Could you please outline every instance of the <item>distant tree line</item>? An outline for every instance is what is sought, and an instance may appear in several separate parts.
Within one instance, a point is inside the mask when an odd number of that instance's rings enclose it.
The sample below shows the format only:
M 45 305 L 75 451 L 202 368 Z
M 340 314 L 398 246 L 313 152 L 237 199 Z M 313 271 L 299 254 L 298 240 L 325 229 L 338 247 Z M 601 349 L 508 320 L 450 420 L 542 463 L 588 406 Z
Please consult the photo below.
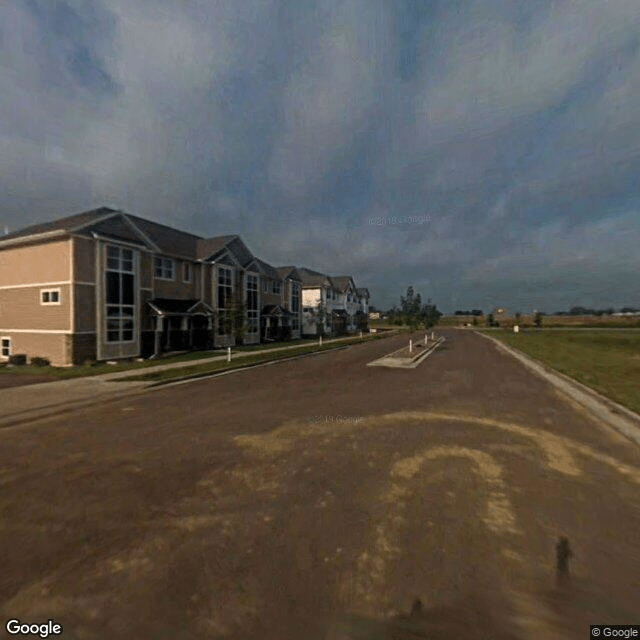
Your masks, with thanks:
M 483 314 L 482 310 L 476 309 L 474 309 L 470 311 L 468 310 L 465 311 L 461 310 L 455 310 L 454 315 L 458 316 L 462 315 L 467 316 L 482 316 Z
M 442 314 L 429 298 L 423 305 L 421 294 L 415 292 L 413 287 L 409 286 L 405 296 L 401 296 L 400 303 L 400 307 L 395 306 L 388 313 L 388 317 L 392 324 L 399 325 L 408 325 L 412 331 L 422 327 L 427 329 L 436 325 Z
M 568 311 L 558 311 L 553 315 L 564 316 L 587 315 L 603 316 L 601 315 L 611 315 L 617 312 L 612 306 L 604 309 L 593 309 L 580 306 L 574 306 Z M 622 307 L 619 312 L 622 313 L 636 313 L 640 312 L 640 309 L 631 307 Z

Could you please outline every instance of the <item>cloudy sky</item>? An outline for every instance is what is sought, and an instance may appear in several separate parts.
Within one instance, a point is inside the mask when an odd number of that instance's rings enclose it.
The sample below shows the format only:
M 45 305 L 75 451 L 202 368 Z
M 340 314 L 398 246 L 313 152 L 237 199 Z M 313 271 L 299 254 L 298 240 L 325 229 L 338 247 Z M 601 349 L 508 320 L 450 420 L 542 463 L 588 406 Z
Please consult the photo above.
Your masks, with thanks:
M 273 264 L 298 264 L 334 274 L 352 273 L 358 285 L 370 287 L 374 306 L 390 307 L 410 284 L 444 310 L 506 306 L 512 310 L 558 310 L 575 306 L 640 306 L 640 2 L 634 0 L 138 0 L 12 0 L 0 3 L 0 225 L 13 229 L 106 204 L 202 235 L 240 234 L 254 253 Z

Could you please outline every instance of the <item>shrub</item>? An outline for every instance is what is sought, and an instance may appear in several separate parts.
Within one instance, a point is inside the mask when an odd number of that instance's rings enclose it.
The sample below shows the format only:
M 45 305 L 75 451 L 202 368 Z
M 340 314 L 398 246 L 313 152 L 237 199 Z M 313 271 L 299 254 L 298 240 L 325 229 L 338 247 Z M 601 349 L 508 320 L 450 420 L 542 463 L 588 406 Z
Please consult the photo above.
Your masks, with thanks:
M 15 365 L 26 365 L 27 363 L 27 355 L 25 354 L 16 354 L 9 356 L 9 363 Z
M 41 367 L 50 366 L 50 360 L 46 358 L 37 356 L 35 356 L 30 359 L 30 363 L 31 365 Z

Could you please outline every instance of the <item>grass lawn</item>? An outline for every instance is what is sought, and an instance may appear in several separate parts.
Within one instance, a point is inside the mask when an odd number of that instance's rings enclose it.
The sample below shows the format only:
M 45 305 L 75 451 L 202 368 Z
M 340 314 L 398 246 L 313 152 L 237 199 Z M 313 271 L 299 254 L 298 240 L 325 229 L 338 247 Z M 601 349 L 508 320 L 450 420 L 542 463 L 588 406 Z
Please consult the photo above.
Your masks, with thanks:
M 143 369 L 160 365 L 184 362 L 188 363 L 197 360 L 201 360 L 225 355 L 227 349 L 220 349 L 212 351 L 193 351 L 174 356 L 162 357 L 155 359 L 148 359 L 141 362 L 131 361 L 125 361 L 112 365 L 101 362 L 93 364 L 81 365 L 71 367 L 39 366 L 28 365 L 11 367 L 0 365 L 0 374 L 23 375 L 40 375 L 49 376 L 55 379 L 65 379 L 113 373 L 122 371 Z M 268 349 L 311 345 L 317 345 L 317 339 L 305 339 L 293 341 L 264 343 L 255 345 L 237 346 L 232 347 L 232 353 L 257 352 Z M 365 334 L 362 339 L 355 337 L 351 340 L 345 340 L 335 344 L 348 344 L 369 339 L 369 334 Z M 295 349 L 291 349 L 284 352 L 289 354 Z M 381 334 L 376 334 L 379 338 Z
M 540 331 L 530 330 L 517 334 L 499 331 L 490 332 L 492 336 L 590 387 L 636 412 L 640 413 L 640 331 L 631 330 L 625 331 L 584 331 Z
M 164 382 L 185 377 L 195 378 L 221 372 L 266 362 L 273 362 L 302 355 L 342 348 L 354 344 L 366 342 L 383 338 L 385 336 L 376 334 L 335 343 L 324 344 L 320 347 L 314 340 L 313 344 L 304 345 L 294 349 L 290 349 L 278 352 L 264 353 L 257 352 L 251 355 L 245 356 L 229 363 L 225 360 L 198 364 L 129 376 L 119 379 L 119 381 L 143 381 Z

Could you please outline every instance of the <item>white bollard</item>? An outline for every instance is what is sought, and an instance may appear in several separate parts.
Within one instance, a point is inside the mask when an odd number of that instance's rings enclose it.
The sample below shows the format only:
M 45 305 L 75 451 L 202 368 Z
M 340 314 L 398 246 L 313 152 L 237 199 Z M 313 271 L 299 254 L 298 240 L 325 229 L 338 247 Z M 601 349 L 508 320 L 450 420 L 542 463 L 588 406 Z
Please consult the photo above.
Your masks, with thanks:
M 434 336 L 434 332 L 432 331 L 431 335 L 431 339 L 433 340 L 435 339 Z
M 231 347 L 228 347 L 227 350 L 227 362 L 231 362 Z
M 409 350 L 411 354 L 412 352 L 412 341 L 410 338 L 409 345 Z
M 319 338 L 319 346 L 322 346 L 322 335 L 320 335 Z
M 363 337 L 363 333 L 361 330 L 359 333 L 359 337 L 361 338 Z
M 424 341 L 424 345 L 425 349 L 427 347 L 427 343 L 428 337 L 426 333 L 425 332 Z

